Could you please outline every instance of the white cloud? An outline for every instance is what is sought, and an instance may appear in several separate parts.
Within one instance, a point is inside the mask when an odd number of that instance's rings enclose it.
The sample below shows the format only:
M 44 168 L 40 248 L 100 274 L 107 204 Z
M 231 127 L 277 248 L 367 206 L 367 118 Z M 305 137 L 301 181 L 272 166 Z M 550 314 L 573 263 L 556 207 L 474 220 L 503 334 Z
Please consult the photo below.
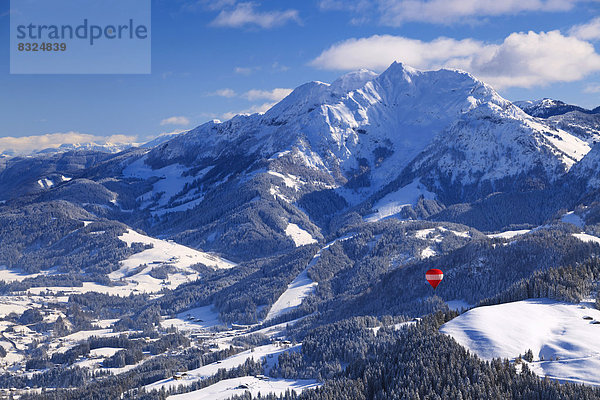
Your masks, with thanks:
M 240 97 L 250 101 L 263 100 L 267 100 L 275 103 L 280 101 L 292 92 L 292 89 L 284 88 L 277 88 L 270 90 L 266 90 L 252 89 L 242 94 L 238 95 L 233 89 L 225 88 L 208 94 L 211 96 L 218 96 L 228 98 Z
M 249 75 L 253 72 L 254 68 L 248 67 L 235 67 L 234 70 L 235 73 L 242 75 Z
M 350 39 L 332 46 L 312 61 L 311 65 L 321 68 L 335 70 L 352 70 L 363 68 L 382 70 L 388 67 L 395 60 L 420 69 L 432 69 L 444 67 L 464 69 L 496 87 L 529 87 L 557 82 L 566 82 L 577 81 L 592 73 L 600 70 L 600 56 L 595 50 L 591 43 L 572 37 L 563 35 L 558 31 L 546 32 L 512 33 L 500 44 L 491 44 L 471 39 L 458 40 L 449 38 L 438 38 L 428 42 L 397 36 L 384 35 L 358 39 Z
M 522 12 L 541 11 L 546 12 L 570 10 L 578 0 L 431 0 L 427 1 L 419 0 L 381 0 L 380 5 L 381 22 L 387 25 L 397 26 L 409 21 L 416 21 L 446 24 L 450 22 L 455 22 L 465 18 L 506 15 L 514 15 Z
M 600 40 L 600 17 L 592 19 L 589 23 L 573 26 L 569 32 L 571 35 L 583 40 Z
M 41 135 L 20 137 L 0 137 L 0 153 L 7 152 L 5 153 L 24 154 L 29 153 L 50 148 L 57 148 L 62 145 L 73 144 L 93 143 L 101 145 L 109 143 L 116 144 L 131 144 L 136 142 L 137 137 L 133 136 L 119 135 L 114 135 L 105 137 L 71 131 L 64 133 L 54 133 Z
M 209 94 L 209 95 L 214 96 L 229 98 L 237 97 L 237 93 L 232 89 L 228 88 L 223 88 L 225 89 L 220 89 L 216 91 Z
M 594 83 L 587 85 L 584 89 L 584 93 L 600 93 L 600 83 Z
M 264 29 L 268 29 L 284 25 L 292 21 L 300 24 L 299 12 L 293 9 L 282 11 L 256 11 L 256 3 L 247 2 L 238 4 L 232 9 L 223 9 L 211 24 L 218 27 L 230 27 L 239 28 L 249 26 L 259 27 Z
M 222 117 L 223 120 L 227 120 L 232 118 L 237 115 L 247 115 L 257 113 L 263 113 L 267 111 L 277 103 L 265 103 L 258 105 L 254 105 L 247 109 L 241 111 L 235 112 L 228 112 L 223 114 Z
M 237 0 L 187 0 L 182 4 L 181 9 L 182 11 L 191 12 L 196 12 L 204 10 L 209 10 L 211 11 L 220 10 L 228 6 L 232 6 L 236 4 Z
M 292 92 L 292 89 L 284 88 L 276 88 L 272 90 L 262 90 L 252 89 L 241 96 L 251 101 L 258 100 L 268 100 L 274 102 L 278 102 L 287 96 Z
M 320 5 L 321 10 L 346 10 L 356 14 L 365 15 L 370 14 L 379 19 L 382 24 L 392 26 L 399 26 L 407 22 L 423 22 L 445 24 L 460 22 L 466 23 L 474 18 L 507 15 L 513 15 L 525 12 L 557 12 L 570 10 L 578 3 L 589 2 L 598 0 L 379 0 L 375 2 L 363 0 L 321 0 Z M 360 21 L 354 16 L 353 21 Z
M 181 125 L 186 126 L 184 125 L 189 125 L 190 123 L 189 119 L 183 116 L 174 116 L 162 120 L 160 123 L 161 126 L 170 125 Z
M 272 67 L 273 70 L 279 72 L 284 72 L 289 70 L 291 68 L 287 66 L 279 63 L 280 62 L 274 62 L 271 67 Z

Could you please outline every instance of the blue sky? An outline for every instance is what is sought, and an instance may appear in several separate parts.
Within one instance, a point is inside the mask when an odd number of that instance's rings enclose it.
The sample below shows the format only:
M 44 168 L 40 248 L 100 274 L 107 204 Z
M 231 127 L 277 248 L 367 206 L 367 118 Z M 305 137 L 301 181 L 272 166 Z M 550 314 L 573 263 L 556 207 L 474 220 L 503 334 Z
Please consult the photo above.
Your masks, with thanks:
M 152 0 L 152 75 L 9 75 L 9 0 L 0 0 L 0 43 L 5 49 L 0 57 L 0 147 L 26 148 L 40 141 L 29 136 L 45 135 L 49 146 L 60 142 L 110 139 L 143 141 L 165 132 L 189 129 L 213 118 L 224 119 L 241 112 L 263 111 L 295 87 L 310 80 L 331 81 L 347 71 L 364 67 L 380 72 L 395 59 L 422 70 L 446 66 L 465 69 L 496 87 L 503 96 L 511 100 L 550 97 L 592 108 L 600 105 L 600 1 L 596 0 L 282 0 L 261 1 L 229 0 Z

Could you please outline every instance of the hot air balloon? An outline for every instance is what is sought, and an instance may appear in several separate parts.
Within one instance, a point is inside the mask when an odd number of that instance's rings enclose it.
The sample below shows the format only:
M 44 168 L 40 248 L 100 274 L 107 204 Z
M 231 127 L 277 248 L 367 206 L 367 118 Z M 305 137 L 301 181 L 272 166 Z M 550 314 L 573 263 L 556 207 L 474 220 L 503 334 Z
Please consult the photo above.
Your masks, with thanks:
M 443 279 L 443 272 L 439 269 L 431 269 L 426 272 L 426 279 L 433 288 L 435 289 Z

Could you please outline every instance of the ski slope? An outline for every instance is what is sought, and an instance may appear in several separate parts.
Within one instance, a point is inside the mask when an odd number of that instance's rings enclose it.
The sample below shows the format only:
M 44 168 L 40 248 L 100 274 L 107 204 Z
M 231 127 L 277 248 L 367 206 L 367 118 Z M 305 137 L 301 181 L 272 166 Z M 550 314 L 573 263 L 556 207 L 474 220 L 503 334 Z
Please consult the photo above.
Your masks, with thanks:
M 308 265 L 288 286 L 286 290 L 277 300 L 272 306 L 264 320 L 267 321 L 285 314 L 291 311 L 299 306 L 305 298 L 312 294 L 318 284 L 317 282 L 312 281 L 308 275 L 308 271 L 319 259 L 321 257 L 322 251 L 328 248 L 338 241 L 349 240 L 352 236 L 347 236 L 335 240 L 321 248 L 317 254 L 313 258 Z
M 439 330 L 451 336 L 458 342 L 484 359 L 501 358 L 513 359 L 531 349 L 534 355 L 534 360 L 530 365 L 530 369 L 540 376 L 546 376 L 563 381 L 570 381 L 600 386 L 600 311 L 592 307 L 592 303 L 572 304 L 546 299 L 530 299 L 524 301 L 474 308 L 443 325 Z

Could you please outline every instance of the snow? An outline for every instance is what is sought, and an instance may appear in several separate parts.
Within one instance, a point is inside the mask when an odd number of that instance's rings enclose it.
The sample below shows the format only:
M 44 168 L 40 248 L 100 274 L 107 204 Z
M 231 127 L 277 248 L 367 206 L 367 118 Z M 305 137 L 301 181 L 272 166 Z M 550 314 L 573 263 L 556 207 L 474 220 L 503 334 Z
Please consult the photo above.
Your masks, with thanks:
M 199 390 L 177 395 L 169 396 L 168 400 L 224 400 L 236 395 L 242 395 L 246 392 L 250 392 L 253 397 L 259 394 L 264 395 L 270 393 L 277 395 L 284 395 L 287 390 L 292 390 L 297 393 L 320 386 L 315 380 L 294 380 L 267 378 L 266 380 L 248 376 L 248 377 L 233 378 L 220 381 L 215 384 Z M 246 388 L 241 388 L 242 384 Z
M 573 236 L 584 242 L 599 243 L 600 245 L 600 238 L 587 234 L 583 233 L 579 233 L 577 234 L 573 234 Z
M 474 307 L 475 306 L 466 302 L 467 301 L 456 299 L 458 300 L 452 300 L 446 301 L 446 303 L 450 310 L 460 311 L 463 309 L 467 310 Z
M 548 127 L 536 121 L 529 120 L 528 124 L 539 131 L 544 133 L 545 139 L 551 143 L 551 145 L 563 153 L 562 159 L 569 169 L 577 162 L 581 160 L 591 149 L 590 145 L 577 137 L 566 132 L 560 129 L 554 129 L 550 134 Z
M 152 190 L 139 197 L 138 200 L 142 201 L 142 208 L 147 208 L 153 204 L 153 198 L 158 194 L 162 193 L 153 210 L 154 214 L 160 215 L 173 210 L 166 209 L 170 199 L 171 200 L 182 194 L 185 187 L 191 184 L 197 179 L 201 177 L 209 171 L 211 167 L 206 168 L 201 171 L 195 176 L 185 175 L 188 169 L 184 166 L 176 163 L 154 170 L 145 163 L 147 156 L 143 156 L 126 167 L 123 171 L 122 176 L 147 180 L 153 178 L 159 178 L 153 185 Z M 187 208 L 181 205 L 174 211 L 180 211 L 192 207 L 197 203 L 190 203 Z M 187 203 L 197 199 L 198 198 L 190 198 L 186 196 Z
M 244 364 L 249 359 L 253 359 L 256 361 L 267 359 L 267 369 L 271 369 L 276 362 L 279 355 L 284 352 L 295 352 L 300 351 L 301 344 L 292 347 L 282 346 L 278 344 L 268 344 L 270 345 L 261 346 L 241 352 L 225 359 L 191 370 L 185 372 L 185 376 L 182 375 L 180 379 L 167 378 L 145 386 L 146 391 L 155 389 L 157 390 L 175 388 L 180 385 L 186 386 L 203 379 L 205 379 L 216 374 L 219 369 L 224 369 L 229 370 Z
M 310 244 L 317 243 L 317 240 L 313 238 L 311 234 L 301 228 L 297 225 L 289 222 L 285 230 L 286 235 L 290 237 L 294 242 L 296 247 Z
M 31 308 L 41 306 L 35 304 L 33 299 L 26 296 L 17 296 L 13 295 L 11 296 L 0 296 L 0 318 L 4 317 L 12 312 L 14 312 L 18 314 L 22 314 L 26 310 Z
M 573 212 L 575 211 L 572 211 L 565 214 L 561 217 L 561 221 L 566 223 L 570 223 L 579 227 L 579 228 L 583 228 L 585 224 L 581 217 L 578 215 Z
M 45 178 L 37 181 L 38 185 L 43 189 L 47 189 L 52 187 L 53 185 L 54 187 L 54 182 L 51 180 L 47 178 Z
M 176 327 L 179 331 L 192 331 L 211 328 L 222 324 L 219 319 L 219 313 L 214 310 L 212 305 L 194 308 L 177 314 L 175 318 L 166 319 L 160 323 L 165 328 L 172 326 Z
M 530 299 L 523 301 L 475 308 L 444 324 L 439 330 L 451 336 L 459 343 L 486 360 L 499 357 L 513 359 L 531 349 L 534 355 L 534 362 L 530 364 L 530 369 L 540 376 L 547 376 L 563 381 L 572 381 L 596 385 L 600 385 L 600 324 L 592 323 L 600 320 L 600 311 L 582 304 L 570 304 L 547 299 Z
M 434 234 L 435 234 L 436 230 L 436 228 L 426 228 L 428 229 L 423 229 L 415 231 L 415 237 L 424 240 L 426 240 L 429 235 Z
M 63 339 L 64 341 L 77 342 L 83 341 L 88 339 L 93 336 L 98 337 L 117 337 L 124 333 L 122 332 L 113 332 L 112 329 L 98 329 L 100 330 L 95 330 L 79 331 L 66 336 Z
M 227 269 L 235 267 L 235 263 L 211 254 L 202 252 L 176 243 L 172 241 L 167 241 L 150 237 L 130 229 L 118 238 L 126 243 L 129 247 L 134 243 L 140 243 L 153 245 L 153 248 L 136 254 L 124 261 L 124 265 L 133 265 L 137 266 L 142 263 L 157 262 L 167 262 L 181 268 L 200 263 L 218 269 Z
M 303 183 L 298 177 L 290 174 L 284 174 L 286 175 L 273 171 L 268 171 L 268 174 L 275 176 L 282 179 L 284 184 L 288 187 L 293 189 L 298 190 L 299 188 Z
M 390 326 L 386 326 L 389 328 L 391 327 L 395 331 L 397 331 L 406 327 L 416 324 L 416 319 L 412 321 L 404 322 L 395 324 Z M 366 328 L 373 332 L 376 337 L 378 333 L 382 326 L 377 326 L 379 327 L 374 327 Z
M 105 347 L 103 348 L 99 348 L 90 350 L 90 357 L 107 358 L 112 356 L 118 352 L 119 351 L 124 349 L 122 348 L 117 348 Z
M 108 275 L 111 280 L 122 280 L 136 286 L 140 291 L 149 292 L 160 291 L 165 285 L 172 289 L 183 283 L 196 280 L 200 277 L 199 273 L 190 267 L 200 263 L 215 269 L 227 269 L 237 266 L 232 262 L 211 254 L 202 252 L 170 241 L 152 238 L 130 229 L 125 233 L 118 237 L 129 246 L 136 242 L 154 246 L 133 255 L 121 262 L 121 267 Z M 169 275 L 168 284 L 163 284 L 162 280 L 154 278 L 149 274 L 153 268 L 163 265 L 170 265 L 176 268 L 177 272 Z
M 510 239 L 514 237 L 519 235 L 523 235 L 531 231 L 530 229 L 523 229 L 525 230 L 520 230 L 506 231 L 494 234 L 490 234 L 486 235 L 490 238 L 497 238 Z
M 305 298 L 312 294 L 318 284 L 318 283 L 312 281 L 308 276 L 308 271 L 320 258 L 323 250 L 327 249 L 337 242 L 347 240 L 354 236 L 350 234 L 329 243 L 322 248 L 318 252 L 309 263 L 307 267 L 289 284 L 287 289 L 277 300 L 272 306 L 265 319 L 267 321 L 291 311 L 299 306 Z
M 9 269 L 5 266 L 3 264 L 0 268 L 0 281 L 11 282 L 17 281 L 21 281 L 27 278 L 33 278 L 42 275 L 42 273 L 28 274 L 21 270 L 11 269 L 13 270 Z
M 429 246 L 422 250 L 421 253 L 421 258 L 426 259 L 424 258 L 429 258 L 435 256 L 437 253 Z
M 396 191 L 386 195 L 373 206 L 374 213 L 364 218 L 368 222 L 374 222 L 394 216 L 401 212 L 404 207 L 415 205 L 421 195 L 422 196 L 427 199 L 434 199 L 435 195 L 427 190 L 420 182 L 417 178 L 413 182 Z
M 279 187 L 275 186 L 271 186 L 270 189 L 270 194 L 274 196 L 275 197 L 279 198 L 283 201 L 287 203 L 292 203 L 292 200 L 288 199 L 285 195 L 282 194 Z
M 463 232 L 458 231 L 450 230 L 454 235 L 465 238 L 470 238 L 472 237 L 471 232 L 467 231 L 461 231 Z M 440 229 L 441 231 L 441 228 L 437 228 Z
M 265 320 L 269 320 L 289 312 L 298 307 L 306 297 L 313 293 L 318 284 L 312 281 L 308 276 L 308 266 L 289 284 L 287 290 L 278 298 L 269 311 Z

